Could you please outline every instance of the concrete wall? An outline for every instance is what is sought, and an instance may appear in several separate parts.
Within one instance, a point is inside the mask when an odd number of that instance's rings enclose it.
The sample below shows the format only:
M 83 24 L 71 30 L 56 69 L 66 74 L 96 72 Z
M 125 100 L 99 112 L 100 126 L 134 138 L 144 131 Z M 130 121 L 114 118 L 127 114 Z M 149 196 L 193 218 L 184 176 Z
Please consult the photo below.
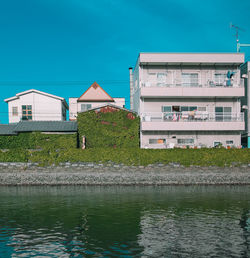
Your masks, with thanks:
M 130 94 L 132 94 L 132 102 L 130 108 L 133 111 L 138 113 L 139 115 L 140 111 L 140 80 L 141 82 L 140 75 L 140 69 L 138 61 L 134 69 L 133 74 L 133 81 L 130 86 L 132 89 L 130 90 Z
M 66 119 L 66 109 L 61 100 L 60 100 L 40 94 L 33 92 L 27 94 L 19 96 L 19 98 L 8 102 L 9 116 L 9 123 L 14 123 L 19 122 L 22 118 L 22 105 L 31 105 L 32 107 L 32 120 L 35 121 L 62 121 Z M 12 107 L 17 107 L 18 111 L 18 116 L 13 116 L 12 111 Z M 63 114 L 64 112 L 65 116 Z
M 214 131 L 209 132 L 207 131 L 199 132 L 181 131 L 183 132 L 167 131 L 163 132 L 156 131 L 152 132 L 141 132 L 141 148 L 166 148 L 173 143 L 172 147 L 182 147 L 185 146 L 177 143 L 178 139 L 194 139 L 194 144 L 189 145 L 191 146 L 214 147 L 214 142 L 221 142 L 225 147 L 227 146 L 226 141 L 233 141 L 233 146 L 237 147 L 241 145 L 241 136 L 239 132 L 234 132 L 220 131 L 222 132 Z M 149 139 L 166 139 L 166 144 L 149 144 Z
M 141 130 L 146 131 L 153 131 L 157 130 L 162 131 L 166 130 L 185 131 L 215 131 L 238 131 L 238 133 L 244 131 L 245 127 L 244 121 L 240 122 L 240 121 L 221 122 L 215 121 L 217 122 L 209 122 L 211 121 L 205 122 L 167 122 L 163 121 L 165 122 L 142 122 L 141 125 Z
M 241 66 L 241 75 L 243 75 L 243 74 L 249 78 L 247 78 L 244 79 L 244 83 L 245 95 L 242 99 L 241 97 L 241 104 L 247 106 L 247 107 L 248 108 L 243 110 L 245 115 L 245 130 L 242 136 L 243 138 L 247 138 L 245 139 L 244 139 L 248 148 L 250 148 L 250 62 L 246 62 L 245 64 Z

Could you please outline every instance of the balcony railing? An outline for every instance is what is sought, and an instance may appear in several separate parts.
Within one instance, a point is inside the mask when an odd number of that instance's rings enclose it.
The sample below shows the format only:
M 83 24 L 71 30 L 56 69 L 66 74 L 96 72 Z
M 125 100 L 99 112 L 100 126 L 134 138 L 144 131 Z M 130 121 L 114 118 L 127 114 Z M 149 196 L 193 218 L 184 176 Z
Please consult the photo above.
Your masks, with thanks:
M 235 88 L 240 88 L 244 87 L 244 79 L 241 79 L 239 83 L 232 81 L 229 78 L 228 80 L 220 81 L 216 81 L 208 80 L 207 83 L 203 84 L 195 83 L 185 83 L 179 82 L 171 84 L 164 82 L 154 82 L 156 81 L 148 82 L 142 82 L 141 85 L 143 87 L 157 87 L 162 88 L 160 87 L 179 88 L 183 87 L 192 88 Z
M 143 113 L 142 116 L 142 121 L 145 122 L 244 122 L 244 113 L 231 113 L 227 112 L 221 113 L 222 112 L 217 113 L 213 112 L 213 113 L 197 111 L 186 111 L 184 112 L 163 112 L 155 113 L 157 112 L 147 113 Z

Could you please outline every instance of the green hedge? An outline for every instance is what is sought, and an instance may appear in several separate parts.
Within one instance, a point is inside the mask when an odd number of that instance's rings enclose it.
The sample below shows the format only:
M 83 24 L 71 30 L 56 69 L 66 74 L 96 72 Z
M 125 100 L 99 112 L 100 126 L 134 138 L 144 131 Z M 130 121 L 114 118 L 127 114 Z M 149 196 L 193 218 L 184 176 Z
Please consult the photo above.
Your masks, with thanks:
M 99 148 L 103 147 L 120 148 L 134 148 L 132 147 L 139 148 L 139 129 L 140 121 L 138 116 L 133 120 L 128 118 L 129 113 L 123 110 L 115 112 L 111 113 L 96 113 L 93 111 L 78 114 L 77 120 L 78 126 L 79 142 L 81 143 L 82 139 L 82 135 L 86 137 L 86 148 Z
M 92 148 L 84 150 L 74 148 L 74 149 L 55 150 L 51 149 L 44 149 L 41 151 L 32 152 L 23 150 L 12 150 L 5 152 L 0 151 L 0 162 L 7 162 L 16 161 L 24 162 L 28 161 L 33 162 L 37 162 L 44 165 L 51 164 L 57 164 L 61 162 L 70 162 L 74 163 L 79 162 L 84 162 L 105 163 L 111 161 L 118 164 L 133 165 L 145 165 L 158 163 L 167 164 L 175 162 L 185 166 L 195 165 L 200 166 L 225 166 L 246 164 L 250 163 L 250 149 L 186 149 L 156 150 L 133 148 L 123 148 L 117 149 L 109 148 Z
M 77 134 L 43 134 L 39 132 L 34 132 L 30 133 L 21 133 L 15 136 L 0 136 L 0 149 L 14 149 L 18 148 L 25 149 L 35 149 L 52 148 L 59 149 L 76 148 L 77 146 Z
M 30 155 L 26 150 L 22 149 L 15 149 L 4 152 L 6 151 L 0 151 L 0 162 L 27 162 L 29 161 L 29 157 Z

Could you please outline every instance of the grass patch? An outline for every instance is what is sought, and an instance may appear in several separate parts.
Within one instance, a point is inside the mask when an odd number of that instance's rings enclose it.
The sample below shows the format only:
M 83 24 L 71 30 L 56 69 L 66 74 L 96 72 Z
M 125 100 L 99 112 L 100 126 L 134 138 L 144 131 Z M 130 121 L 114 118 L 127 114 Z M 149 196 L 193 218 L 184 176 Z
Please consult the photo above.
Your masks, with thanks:
M 11 150 L 4 152 L 0 151 L 0 162 L 37 162 L 44 165 L 68 162 L 74 163 L 81 162 L 106 163 L 110 161 L 119 164 L 130 165 L 134 165 L 136 166 L 141 165 L 145 166 L 150 164 L 163 163 L 161 164 L 178 163 L 185 166 L 217 166 L 222 167 L 234 165 L 235 166 L 250 163 L 250 149 L 186 149 L 156 150 L 133 148 L 119 148 L 115 149 L 111 148 L 110 149 L 104 148 L 92 148 L 84 150 L 72 148 L 57 150 L 53 148 L 48 148 L 41 151 L 33 152 L 19 149 L 15 150 Z

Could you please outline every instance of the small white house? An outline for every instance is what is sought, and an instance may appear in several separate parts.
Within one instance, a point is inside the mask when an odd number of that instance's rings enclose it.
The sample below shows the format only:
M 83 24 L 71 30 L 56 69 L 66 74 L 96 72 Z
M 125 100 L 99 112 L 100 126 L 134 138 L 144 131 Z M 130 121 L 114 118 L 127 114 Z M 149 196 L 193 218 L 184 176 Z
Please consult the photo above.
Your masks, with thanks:
M 105 92 L 103 88 L 95 82 L 78 98 L 69 98 L 69 120 L 74 121 L 72 120 L 76 120 L 77 114 L 78 112 L 82 112 L 108 104 L 110 104 L 123 108 L 125 107 L 125 98 L 113 98 L 106 92 Z
M 16 123 L 23 120 L 42 121 L 66 121 L 66 112 L 68 109 L 68 105 L 65 99 L 54 95 L 43 92 L 33 89 L 32 89 L 17 94 L 13 97 L 3 100 L 8 103 L 9 123 Z

